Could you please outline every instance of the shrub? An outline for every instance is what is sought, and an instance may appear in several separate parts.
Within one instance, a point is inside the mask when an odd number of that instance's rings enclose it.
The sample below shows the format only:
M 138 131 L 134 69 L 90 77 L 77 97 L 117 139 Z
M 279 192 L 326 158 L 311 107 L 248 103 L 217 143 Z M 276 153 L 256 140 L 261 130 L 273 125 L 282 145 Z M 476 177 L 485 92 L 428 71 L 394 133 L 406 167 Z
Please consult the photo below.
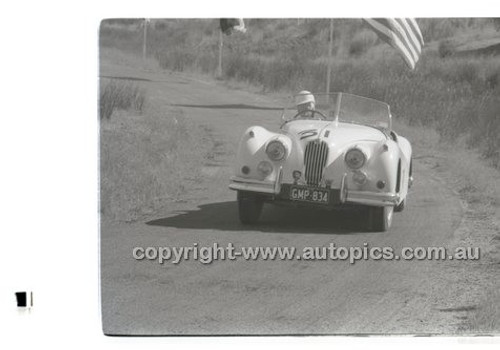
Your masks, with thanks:
M 497 71 L 493 72 L 488 72 L 485 80 L 488 88 L 493 89 L 495 89 L 499 84 L 499 77 L 500 73 Z
M 366 51 L 366 47 L 364 42 L 361 40 L 354 40 L 350 43 L 349 48 L 349 55 L 352 56 L 359 56 L 362 54 Z
M 100 108 L 100 119 L 110 119 L 115 110 L 127 110 L 132 109 L 139 112 L 142 112 L 146 99 L 144 91 L 135 85 L 129 83 L 116 81 L 116 79 L 112 79 L 106 83 L 102 82 L 100 89 L 100 98 L 99 102 Z
M 485 98 L 476 115 L 478 119 L 477 122 L 477 127 L 471 129 L 471 133 L 469 139 L 469 144 L 474 147 L 478 147 L 485 158 L 490 159 L 493 166 L 500 168 L 500 139 L 498 135 L 500 135 L 500 98 L 493 100 Z
M 496 31 L 500 31 L 500 18 L 495 18 L 491 19 L 492 22 Z
M 177 48 L 174 50 L 169 50 L 165 52 L 158 53 L 156 56 L 157 59 L 161 68 L 165 69 L 169 69 L 181 72 L 187 69 L 193 68 L 196 61 L 196 54 L 190 50 L 186 48 Z
M 376 35 L 370 30 L 362 30 L 354 35 L 350 41 L 348 53 L 352 56 L 357 57 L 365 53 L 369 48 L 373 46 L 377 40 Z
M 441 58 L 445 58 L 454 54 L 455 50 L 453 45 L 451 41 L 449 40 L 441 40 L 439 43 L 438 47 L 438 51 L 439 55 Z

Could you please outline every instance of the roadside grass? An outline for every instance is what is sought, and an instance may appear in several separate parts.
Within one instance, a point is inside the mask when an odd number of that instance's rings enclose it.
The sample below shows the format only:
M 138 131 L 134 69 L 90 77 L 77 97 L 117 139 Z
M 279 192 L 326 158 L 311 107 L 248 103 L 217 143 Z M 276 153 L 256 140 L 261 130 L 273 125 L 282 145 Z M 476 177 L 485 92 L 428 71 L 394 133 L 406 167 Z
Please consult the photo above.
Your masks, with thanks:
M 487 297 L 487 301 L 479 306 L 477 310 L 470 314 L 467 324 L 467 332 L 474 335 L 499 335 L 500 325 L 500 289 L 490 291 Z M 497 288 L 499 287 L 497 283 Z
M 99 156 L 100 170 L 100 215 L 108 219 L 123 221 L 134 221 L 146 215 L 150 215 L 172 202 L 179 200 L 185 192 L 185 186 L 197 179 L 199 170 L 206 154 L 206 136 L 201 127 L 194 125 L 185 118 L 181 110 L 169 107 L 163 109 L 153 100 L 148 97 L 147 83 L 101 77 L 99 98 L 100 114 L 100 152 Z M 157 63 L 150 59 L 144 61 L 140 55 L 111 47 L 100 47 L 100 64 L 101 72 L 113 71 L 117 67 L 130 69 L 135 71 L 159 69 Z
M 414 156 L 420 163 L 432 168 L 438 173 L 444 184 L 454 190 L 467 205 L 465 214 L 468 218 L 466 227 L 456 238 L 463 244 L 481 248 L 481 269 L 489 269 L 493 275 L 500 273 L 500 173 L 495 169 L 487 165 L 475 151 L 466 148 L 465 144 L 467 140 L 463 137 L 451 143 L 441 138 L 437 131 L 427 126 L 409 126 L 405 120 L 395 120 L 394 124 L 395 130 L 409 139 L 413 146 Z M 485 296 L 480 300 L 476 300 L 477 307 L 469 311 L 459 330 L 467 334 L 484 334 L 488 335 L 499 334 L 500 328 L 500 281 L 493 281 Z M 414 181 L 419 181 L 418 176 Z
M 476 203 L 488 206 L 494 208 L 500 208 L 500 173 L 495 169 L 488 165 L 481 156 L 473 150 L 466 148 L 467 137 L 463 136 L 452 141 L 443 139 L 436 130 L 428 126 L 409 125 L 405 120 L 396 119 L 393 124 L 394 130 L 409 139 L 412 145 L 414 153 L 413 156 L 418 159 L 424 160 L 439 172 L 452 174 L 449 184 L 460 194 L 465 201 L 472 204 Z M 500 224 L 500 211 L 497 220 Z
M 158 70 L 159 66 L 158 62 L 155 58 L 148 56 L 145 61 L 142 56 L 142 52 L 128 52 L 116 47 L 100 46 L 99 49 L 99 62 L 101 71 L 106 68 L 119 66 L 120 67 L 126 67 L 139 70 L 142 69 L 151 71 Z
M 146 94 L 144 89 L 135 84 L 114 79 L 107 79 L 103 78 L 100 83 L 100 96 L 99 100 L 100 112 L 100 119 L 110 119 L 115 110 L 127 110 L 131 109 L 140 113 L 141 113 L 146 102 Z
M 186 186 L 197 179 L 199 166 L 203 161 L 205 148 L 202 144 L 202 129 L 192 125 L 183 115 L 181 110 L 175 109 L 161 110 L 148 106 L 142 116 L 136 114 L 133 110 L 115 111 L 110 119 L 101 120 L 100 139 L 100 214 L 111 219 L 123 221 L 134 221 L 146 215 L 151 215 L 169 203 L 180 199 L 186 190 Z

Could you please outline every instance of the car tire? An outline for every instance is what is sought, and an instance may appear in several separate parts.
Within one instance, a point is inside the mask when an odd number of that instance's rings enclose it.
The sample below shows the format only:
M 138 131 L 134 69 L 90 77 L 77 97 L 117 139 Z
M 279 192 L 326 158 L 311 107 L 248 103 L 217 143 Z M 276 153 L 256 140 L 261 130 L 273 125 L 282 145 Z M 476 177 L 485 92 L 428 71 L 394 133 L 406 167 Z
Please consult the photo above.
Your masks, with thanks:
M 371 231 L 378 232 L 383 232 L 388 231 L 392 223 L 394 208 L 393 206 L 384 206 L 382 207 L 370 207 L 368 211 L 369 219 L 368 217 L 369 228 Z
M 262 211 L 263 205 L 263 201 L 259 196 L 252 193 L 242 191 L 238 191 L 237 197 L 238 201 L 239 218 L 241 223 L 247 225 L 253 224 L 257 223 L 260 217 Z
M 402 212 L 404 209 L 406 205 L 406 197 L 400 204 L 394 207 L 394 212 Z

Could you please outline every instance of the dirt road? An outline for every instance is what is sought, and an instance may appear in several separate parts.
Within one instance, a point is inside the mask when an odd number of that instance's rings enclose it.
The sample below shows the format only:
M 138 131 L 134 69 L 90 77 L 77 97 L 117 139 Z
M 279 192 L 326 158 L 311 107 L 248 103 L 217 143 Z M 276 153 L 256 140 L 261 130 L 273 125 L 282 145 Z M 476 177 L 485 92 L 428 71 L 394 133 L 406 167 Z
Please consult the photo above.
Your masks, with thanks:
M 478 282 L 478 261 L 360 261 L 350 265 L 348 261 L 277 261 L 215 261 L 208 265 L 192 260 L 176 264 L 134 259 L 132 253 L 133 247 L 166 246 L 171 247 L 212 246 L 215 241 L 222 247 L 231 242 L 235 247 L 286 246 L 297 248 L 328 246 L 332 242 L 338 247 L 389 246 L 394 248 L 442 246 L 452 250 L 457 245 L 456 232 L 461 223 L 463 210 L 460 200 L 430 169 L 417 159 L 415 166 L 415 184 L 411 191 L 406 211 L 395 215 L 392 230 L 384 233 L 363 232 L 357 225 L 357 212 L 338 212 L 331 216 L 311 211 L 265 206 L 261 224 L 251 228 L 243 226 L 238 221 L 235 194 L 227 187 L 236 148 L 241 134 L 249 126 L 256 124 L 278 130 L 281 101 L 243 91 L 232 89 L 179 74 L 154 74 L 102 66 L 101 76 L 139 79 L 148 89 L 148 95 L 159 105 L 181 109 L 186 117 L 204 127 L 216 141 L 212 159 L 200 165 L 204 180 L 200 183 L 186 183 L 187 195 L 157 216 L 135 223 L 114 222 L 103 217 L 101 223 L 101 275 L 103 328 L 106 334 L 349 334 L 357 333 L 384 334 L 454 334 L 460 331 L 468 310 L 474 309 L 482 288 Z

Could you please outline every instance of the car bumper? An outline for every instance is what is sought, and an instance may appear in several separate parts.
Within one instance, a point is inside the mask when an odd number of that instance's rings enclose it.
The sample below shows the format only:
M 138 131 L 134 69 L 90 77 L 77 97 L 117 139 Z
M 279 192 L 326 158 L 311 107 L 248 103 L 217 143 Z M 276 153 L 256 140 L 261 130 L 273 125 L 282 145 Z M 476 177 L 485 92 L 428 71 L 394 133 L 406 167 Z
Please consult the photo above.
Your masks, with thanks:
M 348 191 L 347 194 L 346 202 L 366 205 L 377 206 L 393 206 L 399 204 L 399 195 L 392 193 L 382 193 L 362 191 Z
M 340 199 L 333 201 L 329 204 L 336 205 L 340 205 L 344 203 L 349 203 L 376 206 L 393 206 L 398 204 L 400 200 L 399 195 L 392 193 L 361 191 L 346 191 L 345 198 L 341 198 L 342 189 L 333 189 L 329 190 L 336 194 L 331 197 Z M 264 194 L 271 195 L 276 199 L 289 201 L 288 192 L 290 184 L 281 184 L 279 180 L 281 176 L 278 176 L 276 181 L 263 181 L 232 176 L 230 180 L 231 182 L 229 188 L 233 190 L 247 191 Z
M 265 181 L 261 181 L 252 179 L 248 179 L 234 176 L 230 180 L 231 182 L 229 188 L 233 190 L 237 190 L 255 192 L 269 194 L 278 194 L 280 189 L 276 189 L 276 182 Z

